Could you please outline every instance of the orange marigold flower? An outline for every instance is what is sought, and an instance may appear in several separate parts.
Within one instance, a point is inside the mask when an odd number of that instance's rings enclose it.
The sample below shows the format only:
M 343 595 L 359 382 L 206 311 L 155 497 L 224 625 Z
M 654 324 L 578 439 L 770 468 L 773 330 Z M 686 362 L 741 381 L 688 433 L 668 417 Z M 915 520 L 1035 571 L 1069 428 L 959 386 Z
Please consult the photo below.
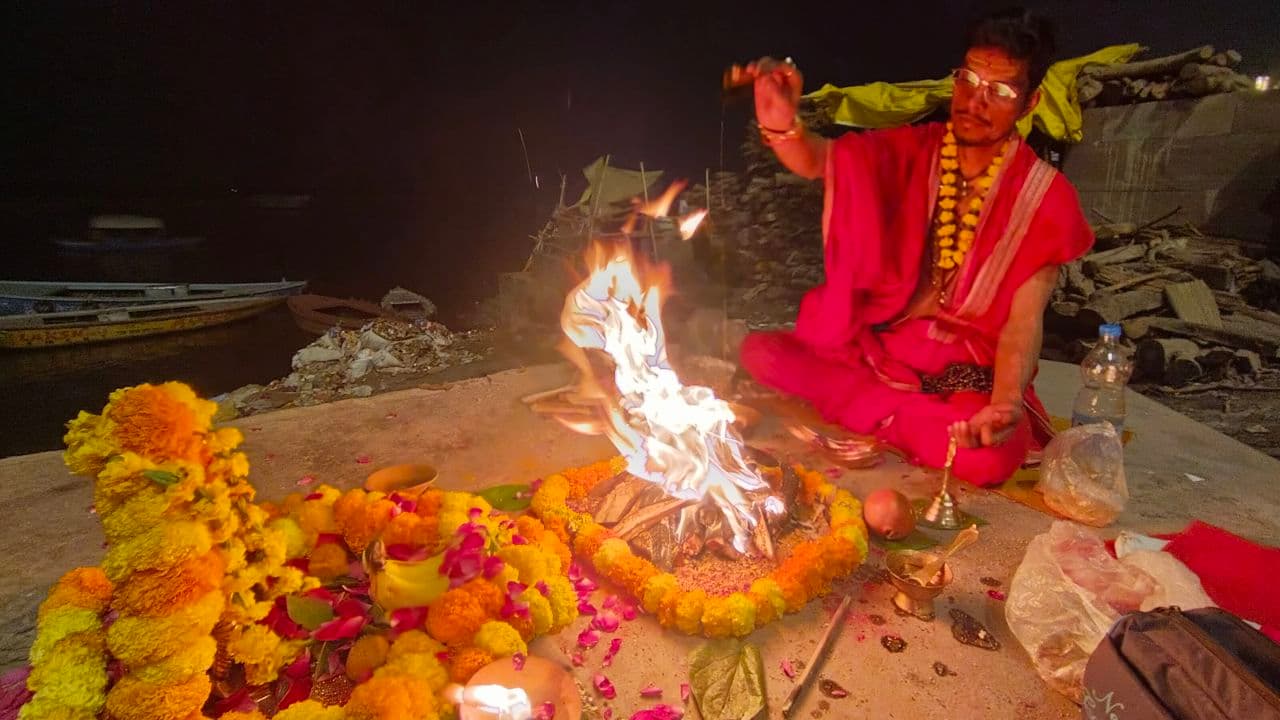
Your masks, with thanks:
M 113 608 L 125 615 L 157 617 L 167 615 L 204 598 L 209 593 L 220 589 L 225 571 L 225 563 L 221 552 L 214 550 L 199 556 L 190 557 L 171 567 L 132 573 L 117 589 L 112 604 Z
M 629 555 L 618 560 L 611 569 L 608 576 L 610 580 L 624 589 L 630 596 L 638 598 L 643 596 L 644 588 L 649 579 L 660 572 L 652 562 L 635 555 Z
M 449 668 L 451 681 L 462 684 L 467 683 L 476 672 L 493 661 L 492 655 L 486 651 L 475 647 L 465 647 L 453 653 Z
M 569 533 L 566 527 L 564 518 L 559 516 L 543 517 L 542 521 L 546 528 L 563 543 L 567 546 L 571 540 Z
M 458 588 L 469 593 L 488 616 L 497 616 L 505 603 L 505 596 L 503 591 L 491 582 L 480 578 L 476 578 L 466 583 Z
M 115 720 L 186 720 L 199 712 L 209 695 L 211 687 L 208 675 L 200 672 L 181 684 L 159 684 L 144 682 L 131 675 L 124 675 L 108 692 L 106 703 L 106 714 Z
M 593 522 L 582 529 L 574 540 L 574 552 L 578 557 L 589 558 L 594 557 L 602 544 L 613 535 L 602 526 Z
M 236 711 L 225 713 L 220 716 L 220 720 L 268 720 L 259 710 L 255 710 L 246 712 Z
M 350 568 L 350 559 L 346 549 L 338 541 L 317 546 L 311 553 L 308 564 L 309 573 L 322 581 L 327 582 L 347 574 Z
M 39 615 L 43 616 L 47 611 L 63 607 L 72 607 L 90 610 L 100 614 L 104 612 L 112 601 L 113 585 L 100 567 L 80 567 L 72 570 L 64 574 L 51 589 L 46 599 L 40 606 Z
M 446 592 L 443 596 L 430 606 L 427 619 L 427 627 L 430 634 L 438 640 L 448 645 L 459 645 L 470 642 L 475 633 L 487 619 L 488 615 L 475 596 L 462 588 L 456 588 Z
M 373 538 L 377 537 L 391 520 L 396 510 L 395 504 L 378 494 L 370 494 L 358 488 L 347 492 L 335 502 L 333 507 L 336 523 L 348 546 L 353 552 L 361 553 Z
M 104 416 L 114 423 L 112 437 L 122 449 L 156 460 L 170 460 L 177 459 L 202 460 L 204 452 L 204 434 L 208 431 L 217 404 L 199 398 L 189 386 L 175 381 L 159 385 L 144 384 L 116 391 L 104 411 Z
M 422 680 L 399 674 L 390 674 L 372 678 L 356 687 L 345 707 L 347 720 L 415 720 L 436 718 L 435 697 L 428 683 Z
M 615 476 L 626 469 L 626 460 L 620 456 L 616 456 L 608 460 L 600 461 L 584 467 L 568 470 L 562 473 L 569 484 L 569 498 L 581 498 L 586 496 L 589 491 L 602 481 Z
M 409 654 L 422 654 L 435 655 L 446 650 L 444 645 L 421 630 L 413 630 L 399 634 L 393 643 L 387 656 L 388 662 Z
M 522 639 L 527 642 L 533 639 L 536 633 L 533 619 L 528 615 L 514 615 L 504 621 L 517 631 Z
M 439 528 L 437 518 L 433 516 L 423 517 L 413 513 L 402 513 L 393 518 L 382 532 L 381 539 L 386 545 L 409 545 L 426 549 L 429 554 L 434 554 L 439 542 Z
M 431 489 L 417 496 L 416 503 L 415 514 L 423 518 L 434 517 L 438 515 L 440 511 L 444 496 L 443 491 L 436 489 Z
M 358 683 L 369 677 L 375 669 L 382 666 L 386 662 L 390 644 L 385 636 L 379 634 L 363 636 L 356 641 L 349 652 L 346 662 L 346 673 L 349 678 Z

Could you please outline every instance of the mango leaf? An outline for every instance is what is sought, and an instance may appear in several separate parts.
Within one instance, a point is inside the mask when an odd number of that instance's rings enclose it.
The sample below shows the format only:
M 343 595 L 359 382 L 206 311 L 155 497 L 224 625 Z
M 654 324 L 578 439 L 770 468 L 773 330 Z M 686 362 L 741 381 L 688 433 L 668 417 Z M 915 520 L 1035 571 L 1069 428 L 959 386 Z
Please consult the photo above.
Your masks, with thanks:
M 163 486 L 169 486 L 177 483 L 180 479 L 179 475 L 172 472 L 152 469 L 143 471 L 143 476 Z
M 763 662 L 758 647 L 735 639 L 709 641 L 690 655 L 690 685 L 701 716 L 705 720 L 751 720 L 765 710 L 765 698 Z
M 286 599 L 286 607 L 288 616 L 296 623 L 305 629 L 310 631 L 333 619 L 334 615 L 333 610 L 329 603 L 319 599 L 294 595 L 289 595 Z
M 508 512 L 515 512 L 522 511 L 529 507 L 532 493 L 528 484 L 505 484 L 487 488 L 476 493 L 479 496 L 487 501 L 496 509 Z

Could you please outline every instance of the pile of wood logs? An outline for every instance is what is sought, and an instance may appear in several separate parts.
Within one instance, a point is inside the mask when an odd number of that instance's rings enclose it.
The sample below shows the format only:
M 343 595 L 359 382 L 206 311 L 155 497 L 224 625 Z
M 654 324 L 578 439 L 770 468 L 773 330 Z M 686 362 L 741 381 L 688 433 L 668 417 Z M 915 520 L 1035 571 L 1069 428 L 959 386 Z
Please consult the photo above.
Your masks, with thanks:
M 1076 78 L 1078 98 L 1083 107 L 1108 106 L 1177 98 L 1196 97 L 1245 89 L 1254 86 L 1251 79 L 1235 70 L 1243 58 L 1235 49 L 1218 52 L 1209 44 L 1188 51 L 1151 59 L 1110 65 L 1090 65 L 1083 68 Z
M 1246 288 L 1262 288 L 1280 282 L 1280 267 L 1271 261 L 1252 259 L 1250 249 L 1230 240 L 1205 236 L 1190 226 L 1136 227 L 1128 222 L 1094 228 L 1099 241 L 1094 252 L 1064 268 L 1046 316 L 1046 356 L 1073 362 L 1081 360 L 1096 337 L 1100 323 L 1121 323 L 1125 337 L 1136 345 L 1134 381 L 1176 387 L 1195 382 L 1234 380 L 1254 376 L 1267 364 L 1280 360 L 1280 314 L 1250 304 L 1241 297 Z

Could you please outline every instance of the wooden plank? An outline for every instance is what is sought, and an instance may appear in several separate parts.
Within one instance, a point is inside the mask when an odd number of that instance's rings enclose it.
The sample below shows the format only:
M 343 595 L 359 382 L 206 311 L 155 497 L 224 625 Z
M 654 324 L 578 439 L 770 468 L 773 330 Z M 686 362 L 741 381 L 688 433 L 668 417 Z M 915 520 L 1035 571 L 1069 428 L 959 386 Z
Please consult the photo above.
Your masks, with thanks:
M 1202 339 L 1213 343 L 1239 349 L 1252 350 L 1268 358 L 1280 358 L 1280 332 L 1276 332 L 1273 326 L 1266 323 L 1245 318 L 1233 317 L 1224 319 L 1222 328 L 1192 323 L 1177 318 L 1149 317 L 1141 319 L 1148 330 L 1158 330 L 1169 334 L 1196 339 Z M 1139 327 L 1135 324 L 1135 331 Z
M 1083 269 L 1086 274 L 1092 277 L 1097 275 L 1100 267 L 1142 259 L 1147 255 L 1147 245 L 1140 243 L 1120 247 L 1113 249 L 1089 254 L 1083 258 Z
M 1095 326 L 1106 323 L 1116 323 L 1136 315 L 1159 309 L 1164 305 L 1164 296 L 1161 291 L 1153 289 L 1139 289 L 1126 292 L 1094 296 L 1081 310 L 1077 317 L 1086 326 Z
M 1223 321 L 1212 290 L 1203 280 L 1198 279 L 1193 281 L 1168 285 L 1165 289 L 1165 294 L 1174 312 L 1179 319 L 1189 322 L 1219 328 L 1223 327 Z

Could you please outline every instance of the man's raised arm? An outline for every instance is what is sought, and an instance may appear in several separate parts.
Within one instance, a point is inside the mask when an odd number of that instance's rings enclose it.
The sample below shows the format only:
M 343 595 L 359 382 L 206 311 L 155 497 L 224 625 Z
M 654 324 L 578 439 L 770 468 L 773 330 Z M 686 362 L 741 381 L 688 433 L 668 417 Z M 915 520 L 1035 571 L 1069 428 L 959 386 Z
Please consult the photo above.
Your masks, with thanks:
M 795 174 L 810 179 L 816 179 L 824 176 L 829 143 L 827 139 L 807 132 L 796 114 L 803 85 L 802 74 L 793 64 L 766 57 L 742 67 L 734 65 L 730 70 L 730 81 L 735 83 L 745 79 L 753 79 L 756 115 L 763 141 L 773 149 L 780 162 Z

